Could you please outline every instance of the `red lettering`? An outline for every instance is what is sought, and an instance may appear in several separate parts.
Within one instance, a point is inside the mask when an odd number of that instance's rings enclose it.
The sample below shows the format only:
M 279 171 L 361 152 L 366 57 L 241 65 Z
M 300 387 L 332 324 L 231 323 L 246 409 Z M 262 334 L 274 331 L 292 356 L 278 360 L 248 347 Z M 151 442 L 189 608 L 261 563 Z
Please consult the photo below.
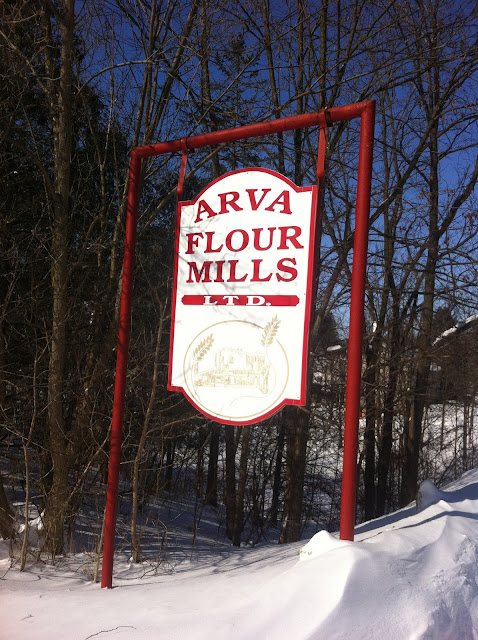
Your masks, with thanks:
M 194 252 L 194 248 L 192 247 L 198 247 L 198 239 L 194 237 L 196 236 L 202 238 L 204 234 L 200 233 L 187 233 L 186 236 L 187 237 L 188 249 L 185 253 L 188 254 L 193 254 Z
M 249 242 L 249 237 L 246 231 L 241 229 L 236 229 L 228 233 L 225 240 L 226 247 L 229 251 L 234 252 L 239 252 L 245 249 Z M 242 244 L 235 248 L 232 245 L 232 239 L 235 234 L 242 234 Z
M 222 243 L 218 248 L 214 248 L 212 247 L 212 243 L 213 237 L 215 232 L 209 231 L 210 232 L 205 232 L 207 242 L 206 243 L 206 248 L 204 252 L 205 253 L 213 253 L 220 252 L 223 247 Z
M 269 242 L 268 246 L 260 246 L 260 240 L 261 232 L 266 230 L 260 228 L 252 229 L 254 236 L 254 249 L 261 251 L 265 251 L 271 248 L 273 239 L 273 233 L 277 227 L 268 228 L 269 234 Z
M 290 195 L 289 191 L 285 190 L 272 202 L 270 206 L 265 208 L 266 211 L 274 211 L 274 207 L 277 206 L 282 205 L 283 208 L 280 212 L 288 214 L 292 214 L 290 207 Z
M 226 281 L 231 282 L 244 282 L 247 278 L 247 274 L 246 274 L 241 278 L 237 278 L 236 275 L 236 268 L 238 261 L 239 260 L 231 260 L 230 262 L 229 260 L 230 270 L 230 275 L 228 280 Z
M 257 202 L 255 197 L 255 193 L 258 189 L 246 189 L 247 194 L 248 193 L 251 206 L 252 210 L 256 211 L 261 204 L 264 199 L 264 198 L 271 189 L 262 189 L 263 194 L 258 202 Z
M 292 266 L 284 264 L 288 262 L 296 266 L 296 262 L 295 258 L 284 258 L 278 261 L 277 267 L 278 271 L 280 271 L 289 274 L 290 277 L 286 277 L 277 273 L 276 276 L 278 281 L 284 281 L 289 282 L 294 280 L 297 276 L 297 269 Z
M 209 261 L 205 261 L 199 271 L 197 263 L 193 262 L 188 262 L 189 270 L 189 277 L 186 283 L 192 283 L 193 281 L 192 277 L 195 276 L 195 282 L 199 283 L 202 278 L 202 282 L 211 282 L 210 273 L 210 269 L 213 262 Z
M 221 261 L 216 261 L 217 272 L 216 277 L 214 281 L 217 282 L 224 282 L 223 275 L 223 267 L 225 263 L 224 259 Z
M 213 217 L 217 215 L 211 208 L 205 200 L 200 200 L 198 206 L 198 210 L 197 215 L 195 221 L 195 223 L 202 221 L 201 214 L 203 213 L 207 213 L 209 218 Z
M 281 240 L 277 250 L 287 249 L 287 243 L 289 240 L 296 249 L 304 248 L 304 246 L 299 243 L 297 239 L 301 234 L 301 228 L 296 226 L 292 226 L 288 227 L 279 227 L 281 234 Z
M 239 198 L 239 192 L 226 192 L 228 193 L 218 194 L 221 201 L 221 208 L 218 214 L 223 214 L 228 212 L 228 207 L 232 207 L 236 211 L 242 211 L 242 208 L 236 203 Z M 228 200 L 227 196 L 231 196 Z
M 272 272 L 268 276 L 261 278 L 260 275 L 260 269 L 261 263 L 264 261 L 261 259 L 254 259 L 252 260 L 253 266 L 253 274 L 251 280 L 253 282 L 266 282 L 270 280 L 272 276 Z

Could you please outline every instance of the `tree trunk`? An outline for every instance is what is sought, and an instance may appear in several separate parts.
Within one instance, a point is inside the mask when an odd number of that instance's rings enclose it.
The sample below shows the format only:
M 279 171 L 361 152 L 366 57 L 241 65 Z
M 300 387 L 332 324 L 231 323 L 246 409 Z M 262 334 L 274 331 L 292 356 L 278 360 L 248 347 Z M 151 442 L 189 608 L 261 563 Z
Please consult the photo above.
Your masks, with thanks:
M 172 491 L 173 472 L 175 452 L 175 441 L 174 437 L 170 435 L 168 438 L 166 448 L 166 459 L 165 482 L 165 491 Z
M 203 114 L 203 118 L 209 119 L 211 131 L 218 131 L 218 126 L 217 119 L 215 115 L 210 83 L 209 64 L 209 54 L 208 45 L 210 28 L 211 24 L 208 20 L 207 11 L 207 0 L 201 0 L 200 14 L 201 30 L 200 49 L 201 71 L 201 87 Z M 212 171 L 211 178 L 216 179 L 220 174 L 220 167 L 218 155 L 216 153 L 212 158 Z
M 304 102 L 305 58 L 304 25 L 306 10 L 305 5 L 303 0 L 297 0 L 298 15 L 297 34 L 297 83 L 296 87 L 297 99 L 296 114 L 301 116 L 304 112 Z M 302 150 L 303 134 L 302 129 L 297 128 L 294 132 L 293 136 L 294 156 L 294 180 L 295 184 L 301 186 L 303 178 L 302 169 L 302 164 L 303 148 Z
M 271 503 L 270 516 L 269 520 L 272 526 L 276 526 L 277 524 L 279 508 L 279 500 L 282 477 L 282 469 L 283 455 L 285 436 L 285 426 L 283 422 L 280 422 L 278 429 L 277 449 L 273 482 Z
M 375 441 L 376 419 L 377 410 L 375 399 L 375 378 L 377 355 L 374 348 L 374 343 L 367 348 L 366 361 L 367 366 L 363 376 L 363 385 L 365 396 L 365 417 L 364 450 L 365 465 L 364 472 L 364 514 L 365 520 L 373 519 L 375 507 Z
M 244 501 L 247 477 L 247 467 L 249 450 L 250 434 L 250 425 L 242 427 L 242 436 L 241 451 L 239 467 L 239 474 L 236 498 L 235 518 L 234 525 L 233 539 L 232 541 L 234 546 L 240 546 L 243 527 Z
M 279 543 L 288 543 L 300 540 L 301 532 L 301 522 L 303 498 L 303 493 L 306 465 L 306 456 L 309 426 L 309 412 L 303 409 L 287 405 L 283 410 L 283 418 L 285 426 L 286 440 L 286 483 L 284 503 L 284 526 L 280 536 Z
M 12 539 L 15 534 L 15 524 L 16 520 L 14 512 L 10 505 L 5 492 L 2 475 L 0 473 L 0 536 L 4 539 Z
M 214 507 L 217 507 L 218 501 L 218 478 L 217 480 L 218 470 L 219 442 L 220 436 L 220 427 L 217 425 L 213 425 L 210 430 L 210 444 L 209 451 L 208 470 L 206 488 L 206 503 Z
M 269 73 L 269 81 L 271 94 L 271 98 L 275 117 L 280 119 L 280 104 L 276 78 L 272 44 L 270 30 L 270 9 L 267 0 L 262 0 L 261 7 L 264 24 L 264 45 L 267 57 Z M 285 157 L 283 132 L 278 132 L 277 137 L 278 169 L 280 173 L 285 174 Z
M 9 539 L 13 538 L 15 531 L 15 514 L 9 503 L 4 489 L 3 478 L 0 472 L 0 536 L 4 539 Z M 6 379 L 4 375 L 6 368 L 4 342 L 4 338 L 2 330 L 2 324 L 0 321 L 0 412 L 6 408 Z
M 391 460 L 393 441 L 394 405 L 399 375 L 400 331 L 398 315 L 393 321 L 390 344 L 391 348 L 387 386 L 385 393 L 382 429 L 379 444 L 378 461 L 377 465 L 378 471 L 377 485 L 376 516 L 382 516 L 385 512 L 387 495 L 388 493 L 387 489 Z
M 45 513 L 46 524 L 44 546 L 53 556 L 63 552 L 64 518 L 68 493 L 68 481 L 69 463 L 67 459 L 67 442 L 63 413 L 64 376 L 66 343 L 68 262 L 68 219 L 69 211 L 72 110 L 73 44 L 74 22 L 74 0 L 65 0 L 60 11 L 61 53 L 61 62 L 58 88 L 53 80 L 56 76 L 52 59 L 47 62 L 47 68 L 51 72 L 49 97 L 53 120 L 54 150 L 54 181 L 56 196 L 53 205 L 53 214 L 51 256 L 51 273 L 53 308 L 48 387 L 48 418 L 50 441 L 50 449 L 53 466 L 53 479 Z M 50 43 L 52 43 L 50 16 L 45 15 Z
M 226 536 L 232 540 L 234 532 L 236 497 L 235 466 L 235 443 L 234 426 L 230 425 L 225 425 L 226 456 L 226 483 L 224 500 L 226 509 Z
M 139 563 L 141 558 L 140 547 L 140 537 L 137 531 L 137 517 L 139 502 L 139 488 L 140 466 L 144 448 L 149 432 L 149 427 L 154 407 L 158 384 L 159 366 L 159 356 L 165 316 L 165 305 L 161 305 L 160 318 L 156 338 L 156 342 L 150 395 L 141 433 L 140 439 L 134 460 L 133 468 L 132 489 L 131 531 L 131 536 L 133 556 L 133 563 Z
M 405 454 L 402 493 L 402 507 L 415 498 L 418 483 L 420 450 L 422 437 L 422 423 L 424 411 L 427 401 L 428 383 L 430 368 L 430 351 L 435 291 L 435 283 L 439 244 L 439 196 L 438 179 L 439 151 L 438 146 L 439 124 L 438 118 L 434 118 L 429 135 L 429 170 L 428 185 L 429 193 L 427 255 L 425 267 L 421 318 L 417 341 L 417 364 L 410 419 L 405 432 Z M 431 17 L 432 27 L 432 40 L 430 50 L 430 67 L 428 71 L 428 90 L 424 91 L 422 86 L 419 87 L 426 114 L 432 114 L 440 101 L 439 73 L 436 46 L 437 27 L 435 14 Z

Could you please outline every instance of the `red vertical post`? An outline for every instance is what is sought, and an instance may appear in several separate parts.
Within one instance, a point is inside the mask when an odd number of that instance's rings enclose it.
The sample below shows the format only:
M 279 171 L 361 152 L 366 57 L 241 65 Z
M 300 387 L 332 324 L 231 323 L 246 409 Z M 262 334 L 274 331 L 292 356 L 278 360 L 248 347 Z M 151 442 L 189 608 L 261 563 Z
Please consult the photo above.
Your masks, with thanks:
M 112 588 L 112 578 L 115 534 L 116 524 L 121 447 L 125 397 L 128 351 L 130 336 L 133 281 L 139 189 L 141 159 L 133 151 L 130 162 L 125 241 L 121 297 L 114 396 L 112 416 L 110 448 L 104 531 L 104 540 L 101 587 Z
M 361 122 L 357 193 L 355 231 L 352 276 L 349 333 L 344 438 L 344 450 L 342 488 L 340 530 L 340 539 L 353 540 L 354 536 L 357 478 L 358 431 L 360 404 L 365 287 L 372 168 L 375 103 L 371 101 L 361 114 Z

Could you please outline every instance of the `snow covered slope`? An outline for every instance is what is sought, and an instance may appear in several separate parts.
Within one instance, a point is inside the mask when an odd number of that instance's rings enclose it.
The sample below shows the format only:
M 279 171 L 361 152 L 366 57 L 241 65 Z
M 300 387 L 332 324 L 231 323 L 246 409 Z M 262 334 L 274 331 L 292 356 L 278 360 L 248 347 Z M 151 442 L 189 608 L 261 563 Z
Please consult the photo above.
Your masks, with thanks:
M 478 638 L 478 470 L 472 470 L 441 492 L 427 482 L 422 487 L 419 514 L 414 504 L 396 513 L 356 527 L 356 543 L 342 542 L 334 535 L 321 531 L 306 544 L 218 550 L 211 541 L 209 548 L 201 541 L 201 553 L 196 561 L 185 560 L 174 568 L 161 565 L 154 574 L 143 573 L 120 558 L 115 565 L 114 590 L 102 590 L 79 571 L 69 570 L 64 562 L 60 568 L 37 565 L 22 573 L 10 567 L 7 544 L 3 543 L 0 565 L 1 638 L 7 640 L 67 638 L 71 640 L 86 640 L 90 638 L 130 638 L 134 640 L 166 639 L 321 640 L 465 640 Z

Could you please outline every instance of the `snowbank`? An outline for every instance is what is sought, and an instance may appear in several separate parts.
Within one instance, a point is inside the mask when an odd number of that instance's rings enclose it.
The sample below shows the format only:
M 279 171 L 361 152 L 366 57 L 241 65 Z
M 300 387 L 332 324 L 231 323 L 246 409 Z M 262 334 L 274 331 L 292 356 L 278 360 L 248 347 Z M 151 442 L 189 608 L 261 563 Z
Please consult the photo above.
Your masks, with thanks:
M 414 504 L 396 513 L 357 527 L 355 543 L 338 540 L 336 535 L 320 532 L 306 544 L 218 550 L 211 540 L 208 554 L 202 551 L 197 561 L 186 560 L 174 567 L 161 565 L 156 572 L 146 573 L 149 567 L 135 567 L 119 556 L 115 565 L 114 590 L 102 590 L 78 570 L 36 566 L 23 573 L 9 568 L 8 547 L 3 543 L 0 556 L 2 616 L 0 638 L 19 640 L 34 637 L 38 640 L 62 637 L 81 640 L 91 638 L 184 639 L 339 640 L 472 640 L 478 637 L 478 470 L 473 470 L 441 492 L 427 481 L 421 487 L 418 513 Z

